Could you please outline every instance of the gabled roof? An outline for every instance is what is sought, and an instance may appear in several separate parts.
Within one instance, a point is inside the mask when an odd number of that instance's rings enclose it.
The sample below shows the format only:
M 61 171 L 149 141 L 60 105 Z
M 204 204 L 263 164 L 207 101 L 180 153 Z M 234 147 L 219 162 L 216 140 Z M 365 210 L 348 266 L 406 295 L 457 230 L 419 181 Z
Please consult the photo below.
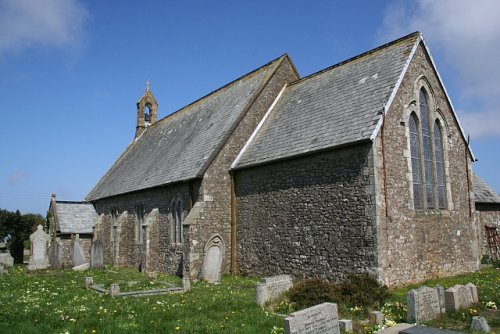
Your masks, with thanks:
M 403 70 L 416 41 L 420 37 L 419 33 L 415 33 L 326 69 L 288 85 L 258 132 L 233 166 L 239 168 L 268 162 L 315 151 L 370 139 L 378 123 L 384 108 Z
M 262 67 L 232 82 L 159 121 L 150 127 L 132 143 L 88 195 L 86 199 L 90 201 L 121 194 L 201 177 L 215 156 L 279 65 L 288 56 L 284 55 Z
M 288 85 L 268 112 L 232 165 L 233 170 L 298 156 L 313 152 L 375 139 L 381 126 L 385 114 L 388 110 L 418 46 L 424 40 L 418 31 L 311 75 Z
M 57 218 L 56 219 L 57 225 L 56 230 L 64 234 L 81 233 L 81 234 L 93 232 L 93 227 L 98 217 L 98 215 L 92 204 L 79 202 L 56 201 L 55 204 Z
M 478 203 L 500 203 L 500 196 L 487 184 L 480 178 L 477 174 L 473 173 L 473 186 L 475 202 Z

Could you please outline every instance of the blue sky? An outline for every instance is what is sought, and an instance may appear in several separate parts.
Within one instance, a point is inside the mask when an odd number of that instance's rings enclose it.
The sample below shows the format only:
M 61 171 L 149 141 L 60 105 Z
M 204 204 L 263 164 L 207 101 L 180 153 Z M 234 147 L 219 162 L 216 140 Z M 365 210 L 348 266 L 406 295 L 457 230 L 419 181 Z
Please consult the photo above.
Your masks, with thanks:
M 500 23 L 495 17 L 500 11 L 500 1 L 417 0 L 399 1 L 162 1 L 0 0 L 0 110 L 2 129 L 0 133 L 0 208 L 45 214 L 52 192 L 61 200 L 82 200 L 131 141 L 135 130 L 135 104 L 143 93 L 147 79 L 159 103 L 159 118 L 163 117 L 219 87 L 285 53 L 290 55 L 302 77 L 416 30 L 422 31 L 466 133 L 471 135 L 471 145 L 478 160 L 473 169 L 499 193 L 500 179 L 497 173 L 500 150 L 500 68 L 496 63 L 500 57 Z

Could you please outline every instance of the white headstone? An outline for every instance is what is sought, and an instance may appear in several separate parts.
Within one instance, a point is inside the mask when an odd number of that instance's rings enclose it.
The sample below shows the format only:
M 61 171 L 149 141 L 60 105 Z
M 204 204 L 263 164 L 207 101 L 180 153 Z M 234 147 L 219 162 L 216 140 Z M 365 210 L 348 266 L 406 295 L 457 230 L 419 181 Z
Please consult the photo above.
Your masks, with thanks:
M 472 301 L 473 303 L 477 303 L 479 302 L 478 295 L 477 286 L 471 283 L 466 284 L 466 286 L 470 289 L 472 297 Z
M 205 254 L 203 263 L 202 274 L 202 278 L 210 282 L 220 282 L 221 274 L 221 270 L 224 251 L 224 243 L 220 237 L 216 236 L 210 240 L 207 244 L 205 248 Z
M 28 266 L 28 270 L 32 270 L 45 269 L 49 267 L 48 248 L 49 239 L 49 235 L 43 231 L 42 225 L 38 225 L 37 229 L 34 233 L 30 235 L 31 249 L 31 254 Z
M 14 260 L 10 253 L 7 251 L 3 253 L 0 253 L 0 263 L 4 264 L 3 265 L 12 267 L 14 263 Z
M 333 303 L 324 303 L 291 314 L 291 315 L 285 318 L 284 324 L 285 334 L 340 334 L 340 330 L 339 323 L 337 305 Z

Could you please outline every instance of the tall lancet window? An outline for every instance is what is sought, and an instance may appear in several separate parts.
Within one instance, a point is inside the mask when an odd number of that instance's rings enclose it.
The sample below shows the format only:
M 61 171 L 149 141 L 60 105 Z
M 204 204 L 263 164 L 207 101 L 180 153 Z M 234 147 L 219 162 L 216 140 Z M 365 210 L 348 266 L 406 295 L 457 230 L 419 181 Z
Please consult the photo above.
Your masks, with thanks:
M 433 181 L 433 175 L 432 146 L 429 119 L 429 108 L 427 94 L 424 89 L 421 89 L 419 98 L 420 106 L 422 138 L 423 157 L 424 163 L 424 172 L 425 194 L 427 208 L 435 208 L 434 188 Z
M 183 239 L 182 230 L 183 208 L 182 202 L 179 198 L 175 198 L 173 202 L 171 215 L 172 213 L 172 243 L 175 244 L 181 244 Z
M 435 165 L 437 182 L 437 189 L 438 201 L 439 209 L 446 209 L 446 195 L 445 176 L 444 155 L 442 133 L 441 126 L 439 120 L 436 120 L 434 124 L 434 137 Z
M 421 178 L 420 142 L 420 138 L 418 124 L 418 120 L 415 114 L 412 113 L 409 120 L 410 144 L 413 185 L 413 190 L 414 208 L 419 209 L 423 209 L 423 196 Z

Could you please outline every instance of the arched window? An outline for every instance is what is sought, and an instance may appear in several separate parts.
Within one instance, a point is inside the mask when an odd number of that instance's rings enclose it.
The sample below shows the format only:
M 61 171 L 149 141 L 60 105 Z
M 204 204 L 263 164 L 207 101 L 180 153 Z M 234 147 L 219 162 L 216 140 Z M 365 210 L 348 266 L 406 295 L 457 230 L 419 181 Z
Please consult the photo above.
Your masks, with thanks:
M 420 150 L 420 138 L 418 126 L 418 120 L 415 114 L 412 113 L 409 120 L 410 140 L 411 158 L 413 185 L 413 189 L 414 207 L 418 209 L 423 208 L 423 202 L 422 198 L 423 196 L 421 180 L 421 176 L 420 169 L 421 171 Z
M 437 189 L 438 205 L 440 209 L 446 209 L 446 196 L 445 175 L 443 147 L 441 126 L 439 120 L 436 120 L 434 126 L 434 138 L 435 166 L 437 182 Z
M 173 201 L 171 215 L 172 213 L 172 243 L 175 244 L 181 244 L 183 236 L 182 235 L 182 219 L 183 207 L 182 202 L 180 198 L 175 198 Z
M 413 194 L 413 204 L 415 209 L 446 209 L 446 186 L 444 162 L 444 148 L 441 122 L 437 119 L 436 113 L 430 110 L 429 103 L 429 98 L 425 89 L 421 88 L 419 92 L 419 117 L 415 111 L 409 116 L 409 138 L 412 174 Z
M 144 208 L 142 204 L 140 204 L 135 207 L 136 215 L 136 240 L 138 243 L 142 243 L 143 239 L 143 231 L 142 227 L 144 220 L 144 212 L 145 214 Z
M 419 98 L 420 104 L 421 123 L 422 139 L 423 156 L 424 164 L 424 174 L 425 192 L 426 202 L 427 208 L 435 208 L 434 190 L 433 183 L 432 164 L 432 156 L 431 137 L 429 119 L 429 107 L 428 103 L 427 94 L 424 89 L 421 89 Z

